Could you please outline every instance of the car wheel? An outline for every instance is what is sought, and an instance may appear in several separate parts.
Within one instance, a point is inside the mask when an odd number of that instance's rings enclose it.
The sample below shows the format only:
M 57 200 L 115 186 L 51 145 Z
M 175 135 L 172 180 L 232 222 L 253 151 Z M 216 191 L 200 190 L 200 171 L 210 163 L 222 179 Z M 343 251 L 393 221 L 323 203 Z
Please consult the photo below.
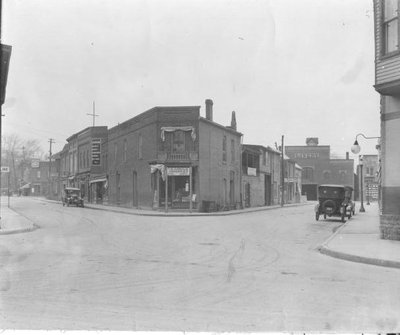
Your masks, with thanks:
M 345 220 L 346 222 L 345 217 L 345 212 L 343 212 L 341 216 L 341 220 L 344 224 Z
M 315 216 L 316 221 L 320 220 L 319 219 L 319 213 L 316 213 Z
M 325 215 L 324 213 L 324 219 L 328 218 L 327 217 L 326 213 Z

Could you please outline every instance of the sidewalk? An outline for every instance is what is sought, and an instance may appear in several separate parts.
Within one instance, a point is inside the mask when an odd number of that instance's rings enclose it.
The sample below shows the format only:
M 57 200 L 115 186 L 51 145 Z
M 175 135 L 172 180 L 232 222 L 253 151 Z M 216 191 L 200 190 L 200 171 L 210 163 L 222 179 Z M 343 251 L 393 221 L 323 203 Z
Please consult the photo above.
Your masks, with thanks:
M 396 268 L 400 268 L 400 241 L 384 240 L 380 239 L 379 222 L 379 210 L 377 202 L 370 205 L 364 205 L 365 210 L 364 214 L 359 212 L 360 204 L 357 203 L 356 208 L 357 210 L 356 215 L 349 220 L 342 226 L 326 241 L 317 249 L 322 253 L 334 257 L 350 261 Z
M 206 213 L 194 211 L 191 213 L 186 210 L 178 211 L 180 210 L 170 210 L 166 213 L 164 209 L 156 210 L 149 210 L 129 208 L 120 207 L 116 206 L 85 203 L 85 207 L 93 209 L 102 210 L 133 215 L 144 216 L 159 216 L 176 217 L 199 216 L 226 216 L 243 214 L 247 213 L 263 211 L 277 209 L 282 207 L 279 205 L 269 206 L 255 207 L 236 210 L 223 211 L 217 212 L 210 212 Z M 314 205 L 314 203 L 308 202 L 303 203 L 285 204 L 283 208 L 289 207 L 298 206 Z
M 11 234 L 16 233 L 20 233 L 32 231 L 38 228 L 38 226 L 28 219 L 22 215 L 16 212 L 12 209 L 7 207 L 7 203 L 2 201 L 1 206 L 0 232 L 0 235 Z

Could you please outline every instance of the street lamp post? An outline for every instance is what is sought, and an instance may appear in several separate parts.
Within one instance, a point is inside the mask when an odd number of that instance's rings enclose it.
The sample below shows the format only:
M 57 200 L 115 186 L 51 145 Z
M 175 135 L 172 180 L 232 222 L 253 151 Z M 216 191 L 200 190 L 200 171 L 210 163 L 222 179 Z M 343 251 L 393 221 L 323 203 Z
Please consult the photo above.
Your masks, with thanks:
M 360 193 L 361 201 L 360 212 L 365 212 L 365 209 L 363 203 L 363 162 L 362 157 L 363 156 L 359 155 L 360 176 Z M 361 133 L 360 133 L 356 135 L 355 141 L 351 148 L 352 154 L 356 154 L 360 153 L 361 149 L 361 148 L 358 142 L 358 137 L 361 136 L 365 138 L 366 139 L 380 139 L 380 137 L 368 137 Z
M 361 155 L 359 157 L 360 176 L 360 195 L 361 201 L 360 212 L 365 212 L 365 209 L 363 203 L 363 159 Z

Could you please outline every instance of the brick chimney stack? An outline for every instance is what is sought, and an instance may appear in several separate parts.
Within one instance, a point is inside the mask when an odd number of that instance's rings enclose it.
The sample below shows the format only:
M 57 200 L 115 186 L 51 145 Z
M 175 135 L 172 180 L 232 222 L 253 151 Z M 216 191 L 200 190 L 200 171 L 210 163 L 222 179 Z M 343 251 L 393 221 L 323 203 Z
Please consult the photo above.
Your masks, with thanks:
M 231 128 L 235 130 L 237 130 L 237 125 L 235 111 L 232 111 L 231 124 Z
M 206 119 L 210 121 L 213 121 L 213 101 L 211 99 L 207 99 L 205 100 L 206 110 Z

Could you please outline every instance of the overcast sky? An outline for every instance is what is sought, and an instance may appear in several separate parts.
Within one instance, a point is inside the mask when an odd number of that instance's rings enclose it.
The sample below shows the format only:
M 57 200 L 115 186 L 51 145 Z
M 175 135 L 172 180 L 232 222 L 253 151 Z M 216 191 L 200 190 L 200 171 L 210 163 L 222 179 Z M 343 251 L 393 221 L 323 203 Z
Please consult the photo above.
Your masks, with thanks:
M 368 136 L 379 136 L 379 95 L 374 90 L 374 46 L 372 1 L 366 0 L 162 0 L 3 0 L 3 43 L 13 46 L 8 81 L 6 102 L 3 108 L 3 134 L 17 133 L 24 138 L 38 138 L 48 152 L 48 138 L 56 139 L 53 152 L 61 150 L 67 137 L 91 125 L 92 103 L 96 101 L 97 125 L 114 126 L 155 106 L 201 105 L 201 115 L 205 115 L 204 100 L 210 97 L 214 102 L 214 121 L 224 125 L 230 124 L 231 111 L 236 111 L 238 130 L 244 134 L 244 143 L 273 146 L 284 135 L 286 145 L 305 145 L 305 137 L 319 137 L 319 144 L 330 145 L 333 153 L 344 156 L 360 131 Z M 375 141 L 361 140 L 362 154 L 375 154 Z

